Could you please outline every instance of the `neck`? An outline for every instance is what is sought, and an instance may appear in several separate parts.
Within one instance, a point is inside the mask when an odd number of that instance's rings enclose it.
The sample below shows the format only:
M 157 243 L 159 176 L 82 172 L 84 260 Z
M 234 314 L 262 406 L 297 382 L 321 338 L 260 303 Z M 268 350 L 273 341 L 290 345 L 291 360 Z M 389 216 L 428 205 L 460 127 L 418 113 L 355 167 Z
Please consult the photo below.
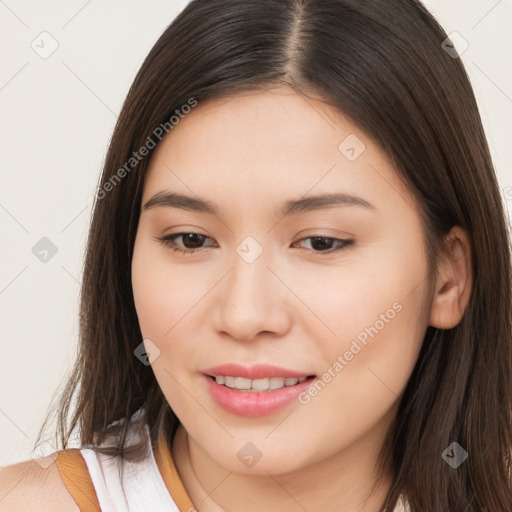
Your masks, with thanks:
M 392 483 L 391 471 L 387 469 L 379 476 L 376 471 L 378 453 L 384 441 L 381 426 L 344 450 L 316 464 L 286 474 L 268 475 L 252 475 L 238 474 L 227 470 L 219 465 L 196 443 L 188 435 L 185 429 L 180 425 L 174 439 L 172 448 L 173 458 L 185 488 L 198 512 L 219 512 L 232 511 L 259 512 L 263 510 L 279 510 L 283 512 L 297 512 L 307 510 L 321 510 L 325 512 L 338 512 L 342 503 L 344 512 L 380 512 Z

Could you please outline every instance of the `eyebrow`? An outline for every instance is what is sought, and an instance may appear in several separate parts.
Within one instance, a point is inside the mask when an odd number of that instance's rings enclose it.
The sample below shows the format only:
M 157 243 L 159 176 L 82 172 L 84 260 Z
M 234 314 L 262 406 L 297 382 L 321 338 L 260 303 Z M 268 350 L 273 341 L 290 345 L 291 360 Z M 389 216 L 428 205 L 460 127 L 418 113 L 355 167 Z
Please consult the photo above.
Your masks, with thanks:
M 340 206 L 356 206 L 366 208 L 372 210 L 377 210 L 374 206 L 364 199 L 355 195 L 343 193 L 333 193 L 304 197 L 299 199 L 286 201 L 277 212 L 278 216 L 286 216 L 293 215 L 315 210 Z M 161 191 L 156 194 L 144 204 L 143 209 L 146 210 L 158 207 L 165 207 L 176 208 L 218 216 L 220 210 L 212 203 L 203 199 L 197 198 L 174 192 Z

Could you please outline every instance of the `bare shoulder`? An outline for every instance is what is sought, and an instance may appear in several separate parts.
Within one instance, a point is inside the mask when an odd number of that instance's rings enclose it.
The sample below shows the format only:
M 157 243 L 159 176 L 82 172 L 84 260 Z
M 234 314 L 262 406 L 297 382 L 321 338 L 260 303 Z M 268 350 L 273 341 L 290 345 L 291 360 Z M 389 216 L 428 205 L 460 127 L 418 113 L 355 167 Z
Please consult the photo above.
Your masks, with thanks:
M 24 462 L 0 468 L 0 512 L 30 512 L 34 511 L 45 512 L 53 512 L 57 510 L 65 512 L 79 512 L 80 510 L 69 493 L 62 480 L 56 463 L 52 463 L 45 468 L 34 460 Z

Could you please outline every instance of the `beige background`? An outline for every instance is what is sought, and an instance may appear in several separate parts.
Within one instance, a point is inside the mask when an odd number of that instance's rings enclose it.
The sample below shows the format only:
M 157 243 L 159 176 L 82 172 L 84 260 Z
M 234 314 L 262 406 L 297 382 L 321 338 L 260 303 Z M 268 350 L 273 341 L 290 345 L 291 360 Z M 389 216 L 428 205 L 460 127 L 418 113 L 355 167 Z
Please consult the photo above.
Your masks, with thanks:
M 178 0 L 128 1 L 71 0 L 66 1 L 0 0 L 0 125 L 1 155 L 0 220 L 1 232 L 0 299 L 1 354 L 0 363 L 0 466 L 30 458 L 37 431 L 56 388 L 69 370 L 76 349 L 78 298 L 83 254 L 94 191 L 110 136 L 124 97 L 143 59 L 160 34 L 187 2 Z M 512 0 L 432 0 L 427 3 L 449 33 L 456 31 L 470 44 L 462 57 L 474 86 L 507 206 L 512 211 L 512 144 L 512 47 L 510 35 Z M 59 251 L 44 264 L 32 253 L 32 247 L 43 237 L 49 238 Z M 45 60 L 39 55 L 52 50 L 52 44 L 59 47 Z

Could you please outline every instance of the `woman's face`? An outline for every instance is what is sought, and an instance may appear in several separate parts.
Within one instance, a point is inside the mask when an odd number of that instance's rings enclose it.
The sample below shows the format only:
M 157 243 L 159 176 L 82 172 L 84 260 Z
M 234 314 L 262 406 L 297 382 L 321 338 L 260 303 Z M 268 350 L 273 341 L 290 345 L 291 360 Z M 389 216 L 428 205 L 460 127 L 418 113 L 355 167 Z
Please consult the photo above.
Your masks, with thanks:
M 396 413 L 397 403 L 415 364 L 428 322 L 430 297 L 427 260 L 422 228 L 415 202 L 380 149 L 360 130 L 331 107 L 319 101 L 304 98 L 286 87 L 201 103 L 158 145 L 146 177 L 132 267 L 133 291 L 140 326 L 160 388 L 199 451 L 224 468 L 238 473 L 275 474 L 296 470 L 359 447 L 377 451 Z

